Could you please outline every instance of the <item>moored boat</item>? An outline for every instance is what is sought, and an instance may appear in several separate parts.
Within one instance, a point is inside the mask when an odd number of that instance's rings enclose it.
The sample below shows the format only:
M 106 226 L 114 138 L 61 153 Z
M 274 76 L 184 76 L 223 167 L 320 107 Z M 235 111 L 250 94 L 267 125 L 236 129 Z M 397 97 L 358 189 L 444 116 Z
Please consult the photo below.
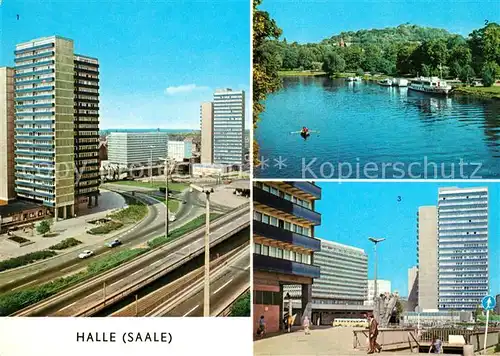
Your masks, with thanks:
M 408 85 L 408 80 L 404 78 L 394 78 L 393 81 L 393 85 L 399 87 L 407 87 Z
M 409 85 L 409 89 L 426 93 L 435 94 L 447 95 L 451 90 L 451 86 L 445 81 L 437 77 L 422 77 L 411 81 Z
M 379 85 L 384 86 L 392 86 L 392 80 L 391 80 L 387 78 L 388 79 L 386 79 L 379 81 L 378 82 Z
M 360 77 L 354 77 L 354 81 L 357 82 L 362 82 L 362 78 Z
M 353 77 L 348 77 L 347 76 L 346 81 L 351 82 L 355 81 L 355 78 Z

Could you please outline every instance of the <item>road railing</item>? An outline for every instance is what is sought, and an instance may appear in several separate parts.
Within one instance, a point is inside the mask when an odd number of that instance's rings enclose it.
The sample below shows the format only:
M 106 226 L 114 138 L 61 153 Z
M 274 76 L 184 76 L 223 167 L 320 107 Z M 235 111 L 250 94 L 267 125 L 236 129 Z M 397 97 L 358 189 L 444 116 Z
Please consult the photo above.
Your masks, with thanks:
M 183 245 L 187 245 L 203 237 L 205 231 L 205 227 L 201 226 L 182 237 L 160 246 L 156 247 L 149 251 L 109 271 L 99 274 L 77 284 L 69 290 L 66 289 L 36 304 L 27 307 L 11 315 L 14 316 L 22 316 L 39 315 L 43 316 L 48 309 L 53 307 L 65 299 L 83 294 L 87 290 L 93 287 L 100 286 L 109 278 L 120 273 L 126 274 L 129 269 L 133 269 L 135 265 L 142 263 L 149 259 L 153 259 L 156 255 L 165 253 L 165 250 L 176 250 Z M 236 219 L 244 214 L 248 214 L 249 206 L 234 210 L 228 214 L 219 217 L 211 222 L 211 231 L 215 230 Z

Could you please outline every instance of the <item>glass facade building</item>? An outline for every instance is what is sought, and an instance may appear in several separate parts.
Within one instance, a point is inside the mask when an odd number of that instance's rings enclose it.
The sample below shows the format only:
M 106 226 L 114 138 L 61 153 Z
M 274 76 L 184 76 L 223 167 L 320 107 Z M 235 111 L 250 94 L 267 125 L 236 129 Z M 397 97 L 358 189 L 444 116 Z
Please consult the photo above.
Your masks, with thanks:
M 489 291 L 488 248 L 488 191 L 487 187 L 471 188 L 440 188 L 438 197 L 438 310 L 475 310 L 477 306 L 481 304 L 481 300 Z

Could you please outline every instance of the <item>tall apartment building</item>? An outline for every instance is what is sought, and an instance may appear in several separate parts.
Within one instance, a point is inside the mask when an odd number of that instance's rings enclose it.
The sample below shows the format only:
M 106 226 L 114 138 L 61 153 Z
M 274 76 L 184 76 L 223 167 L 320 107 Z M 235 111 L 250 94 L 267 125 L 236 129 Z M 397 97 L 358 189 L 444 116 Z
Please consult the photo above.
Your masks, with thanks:
M 108 159 L 110 163 L 128 167 L 133 165 L 138 166 L 150 167 L 150 161 L 154 165 L 159 163 L 163 164 L 163 160 L 168 154 L 168 133 L 159 131 L 157 132 L 147 132 L 143 133 L 127 132 L 112 132 L 108 137 Z
M 310 182 L 254 182 L 253 193 L 254 209 L 253 232 L 254 246 L 253 261 L 254 325 L 258 325 L 258 320 L 262 314 L 266 318 L 268 332 L 278 331 L 282 325 L 281 321 L 283 314 L 283 285 L 301 285 L 302 308 L 301 315 L 307 315 L 311 318 L 312 306 L 312 289 L 313 279 L 320 277 L 320 268 L 314 265 L 314 254 L 320 250 L 320 241 L 314 238 L 314 228 L 321 224 L 321 214 L 315 211 L 315 201 L 321 198 L 321 188 Z
M 77 201 L 77 206 L 81 204 L 92 205 L 92 199 L 94 199 L 94 205 L 98 204 L 100 177 L 99 170 L 100 166 L 99 159 L 99 64 L 98 59 L 81 55 L 74 55 L 74 142 L 75 168 L 75 197 Z
M 218 164 L 230 164 L 241 165 L 244 161 L 244 145 L 245 123 L 245 91 L 234 91 L 231 89 L 219 89 L 214 93 L 213 108 L 213 163 Z
M 55 218 L 73 216 L 75 200 L 74 121 L 74 96 L 75 78 L 73 41 L 57 36 L 52 36 L 23 43 L 16 45 L 15 60 L 16 126 L 15 130 L 16 150 L 16 192 L 19 197 L 39 202 L 53 209 Z
M 438 288 L 437 284 L 438 278 L 438 218 L 436 206 L 423 206 L 418 208 L 417 219 L 417 253 L 418 275 L 418 306 L 425 310 L 434 310 L 438 309 Z
M 388 280 L 377 279 L 377 295 L 389 293 L 391 293 L 391 282 L 392 281 Z M 368 280 L 367 283 L 367 298 L 365 302 L 366 305 L 373 305 L 375 288 L 374 280 Z
M 213 102 L 206 102 L 201 104 L 200 109 L 201 143 L 201 164 L 213 164 Z
M 439 188 L 438 202 L 438 309 L 443 310 L 475 310 L 477 306 L 481 304 L 481 300 L 489 291 L 488 246 L 488 187 L 468 188 Z
M 14 68 L 2 67 L 0 69 L 0 159 L 0 205 L 4 205 L 15 198 L 14 179 L 15 181 L 14 166 L 14 119 L 15 115 L 14 102 Z

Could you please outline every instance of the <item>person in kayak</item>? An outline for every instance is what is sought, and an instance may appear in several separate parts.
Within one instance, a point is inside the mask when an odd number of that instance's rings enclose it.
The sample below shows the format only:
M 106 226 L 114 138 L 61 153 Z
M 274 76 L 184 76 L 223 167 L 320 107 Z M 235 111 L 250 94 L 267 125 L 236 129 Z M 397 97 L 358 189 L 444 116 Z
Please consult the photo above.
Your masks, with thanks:
M 309 133 L 309 129 L 308 128 L 304 126 L 301 131 L 301 132 L 303 135 L 307 135 Z

